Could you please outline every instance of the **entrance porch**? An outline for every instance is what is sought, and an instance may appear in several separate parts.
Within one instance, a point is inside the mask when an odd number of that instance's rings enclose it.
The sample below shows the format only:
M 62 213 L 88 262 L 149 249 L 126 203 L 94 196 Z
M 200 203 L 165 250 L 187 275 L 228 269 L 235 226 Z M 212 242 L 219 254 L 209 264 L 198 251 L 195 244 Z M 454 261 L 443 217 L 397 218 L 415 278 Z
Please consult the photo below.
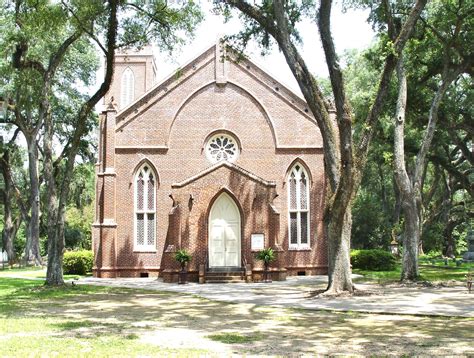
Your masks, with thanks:
M 271 266 L 275 269 L 274 281 L 286 277 L 284 252 L 280 249 L 279 238 L 280 215 L 272 204 L 276 196 L 276 184 L 260 178 L 231 163 L 223 162 L 181 183 L 173 184 L 171 197 L 173 201 L 173 207 L 169 215 L 168 231 L 163 255 L 161 275 L 166 283 L 176 281 L 179 265 L 173 260 L 176 250 L 184 249 L 193 257 L 188 266 L 188 280 L 193 281 L 206 282 L 218 280 L 225 281 L 232 281 L 238 278 L 242 281 L 259 280 L 263 271 L 263 264 L 255 259 L 256 252 L 264 247 L 271 247 L 278 252 L 278 260 Z M 256 234 L 261 238 L 261 248 L 252 244 L 252 239 Z

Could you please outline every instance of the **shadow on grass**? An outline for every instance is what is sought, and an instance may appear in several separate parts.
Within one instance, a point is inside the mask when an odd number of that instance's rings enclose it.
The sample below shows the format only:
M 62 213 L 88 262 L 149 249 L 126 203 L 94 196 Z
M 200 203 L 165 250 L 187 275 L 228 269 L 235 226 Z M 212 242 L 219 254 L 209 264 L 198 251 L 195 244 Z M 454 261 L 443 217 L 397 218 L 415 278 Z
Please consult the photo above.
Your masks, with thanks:
M 258 341 L 263 339 L 262 335 L 258 333 L 254 334 L 244 335 L 237 333 L 225 332 L 223 333 L 214 334 L 206 336 L 206 337 L 214 341 L 229 344 L 237 344 L 248 343 Z
M 12 303 L 21 305 L 22 310 L 8 319 L 13 319 L 20 314 L 32 317 L 51 316 L 59 321 L 51 323 L 51 328 L 59 330 L 64 337 L 84 338 L 99 335 L 135 340 L 139 337 L 149 337 L 158 346 L 167 344 L 159 337 L 167 330 L 179 329 L 184 335 L 202 337 L 202 346 L 206 348 L 206 339 L 232 345 L 232 351 L 238 354 L 292 355 L 305 354 L 351 354 L 378 355 L 389 350 L 395 354 L 423 355 L 440 354 L 474 354 L 471 344 L 474 319 L 461 319 L 376 315 L 288 309 L 247 304 L 233 304 L 211 301 L 194 296 L 174 293 L 90 286 L 81 286 L 53 289 L 45 289 L 28 282 L 12 281 L 0 280 L 0 289 L 11 284 L 13 289 L 8 296 Z

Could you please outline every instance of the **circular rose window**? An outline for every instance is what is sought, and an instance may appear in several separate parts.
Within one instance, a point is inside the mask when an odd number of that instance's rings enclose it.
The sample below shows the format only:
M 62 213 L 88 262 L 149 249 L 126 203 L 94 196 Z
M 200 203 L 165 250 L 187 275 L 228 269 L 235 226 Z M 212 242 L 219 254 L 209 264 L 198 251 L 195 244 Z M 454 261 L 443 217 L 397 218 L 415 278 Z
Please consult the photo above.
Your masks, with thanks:
M 215 163 L 220 162 L 218 161 L 226 160 L 230 162 L 234 162 L 238 158 L 239 152 L 238 143 L 234 137 L 226 133 L 220 133 L 212 136 L 208 141 L 205 148 L 206 156 L 210 162 Z

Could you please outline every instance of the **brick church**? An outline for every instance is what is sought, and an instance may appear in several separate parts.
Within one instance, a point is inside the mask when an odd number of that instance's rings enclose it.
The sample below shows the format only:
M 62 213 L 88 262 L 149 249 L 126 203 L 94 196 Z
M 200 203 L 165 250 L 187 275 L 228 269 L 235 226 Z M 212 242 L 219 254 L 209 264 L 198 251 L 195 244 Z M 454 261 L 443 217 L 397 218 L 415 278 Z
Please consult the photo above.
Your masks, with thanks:
M 327 272 L 327 247 L 324 237 L 322 220 L 325 189 L 322 140 L 318 126 L 302 98 L 277 81 L 249 59 L 237 59 L 235 52 L 217 43 L 155 85 L 156 67 L 151 49 L 118 54 L 115 59 L 114 81 L 105 99 L 106 109 L 100 116 L 99 152 L 96 168 L 96 217 L 93 225 L 94 277 L 144 277 L 161 276 L 165 282 L 177 281 L 180 266 L 174 259 L 176 250 L 185 249 L 193 256 L 188 267 L 189 280 L 204 282 L 215 272 L 237 272 L 248 281 L 262 279 L 263 264 L 254 258 L 259 249 L 270 247 L 276 251 L 278 259 L 270 265 L 273 280 L 283 280 L 288 275 L 323 274 Z

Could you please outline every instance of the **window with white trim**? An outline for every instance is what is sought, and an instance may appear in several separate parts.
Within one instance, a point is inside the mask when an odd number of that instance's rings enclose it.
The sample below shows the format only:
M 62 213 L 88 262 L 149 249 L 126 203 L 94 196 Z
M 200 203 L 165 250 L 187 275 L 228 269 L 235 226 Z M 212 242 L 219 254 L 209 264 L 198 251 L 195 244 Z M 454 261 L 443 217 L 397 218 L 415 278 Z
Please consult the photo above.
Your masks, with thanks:
M 300 249 L 309 248 L 310 244 L 309 237 L 310 239 L 309 212 L 310 205 L 309 194 L 309 180 L 308 175 L 302 165 L 297 163 L 292 168 L 288 176 L 288 188 L 289 234 L 289 247 L 295 249 Z
M 156 182 L 155 174 L 148 164 L 144 164 L 136 173 L 134 182 L 135 190 L 134 206 L 135 210 L 135 250 L 142 251 L 155 251 L 156 249 L 155 241 L 156 235 L 156 208 L 155 204 Z
M 123 73 L 122 75 L 121 84 L 121 89 L 120 108 L 123 108 L 130 104 L 134 99 L 134 75 L 132 70 L 128 67 L 127 67 Z

